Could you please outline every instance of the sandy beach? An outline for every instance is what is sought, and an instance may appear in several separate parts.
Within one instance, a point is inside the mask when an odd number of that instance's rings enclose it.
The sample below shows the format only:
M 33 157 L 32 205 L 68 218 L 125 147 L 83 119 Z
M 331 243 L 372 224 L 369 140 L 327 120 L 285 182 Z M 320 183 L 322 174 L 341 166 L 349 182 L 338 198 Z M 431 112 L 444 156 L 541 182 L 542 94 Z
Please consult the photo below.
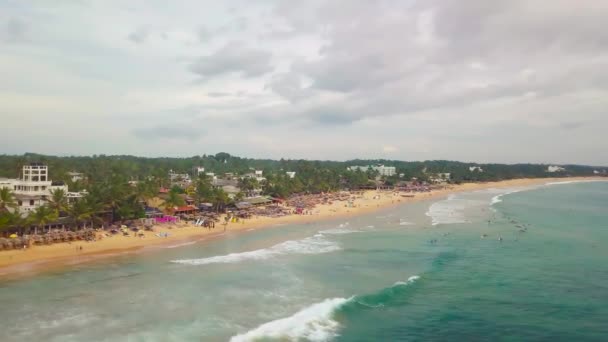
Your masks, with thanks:
M 452 185 L 425 193 L 417 193 L 412 197 L 403 197 L 402 194 L 389 191 L 366 191 L 353 201 L 354 206 L 349 208 L 344 201 L 337 201 L 331 204 L 317 206 L 310 215 L 293 215 L 275 218 L 267 217 L 255 217 L 235 223 L 228 223 L 226 227 L 218 223 L 214 229 L 208 229 L 191 225 L 170 229 L 163 225 L 156 226 L 154 232 L 145 232 L 143 237 L 110 236 L 94 242 L 83 242 L 61 243 L 45 246 L 35 246 L 25 250 L 0 251 L 0 277 L 7 277 L 31 274 L 63 266 L 98 260 L 102 258 L 128 253 L 151 251 L 157 248 L 177 247 L 205 240 L 220 238 L 228 238 L 232 235 L 264 228 L 273 228 L 280 229 L 281 225 L 296 223 L 306 223 L 322 220 L 364 214 L 391 206 L 402 205 L 413 202 L 444 197 L 452 193 L 472 191 L 493 188 L 525 187 L 545 184 L 551 182 L 590 180 L 595 178 L 544 178 L 542 179 L 520 179 L 497 182 L 479 183 L 469 183 L 458 185 Z M 167 232 L 170 236 L 163 238 L 155 236 L 160 232 Z

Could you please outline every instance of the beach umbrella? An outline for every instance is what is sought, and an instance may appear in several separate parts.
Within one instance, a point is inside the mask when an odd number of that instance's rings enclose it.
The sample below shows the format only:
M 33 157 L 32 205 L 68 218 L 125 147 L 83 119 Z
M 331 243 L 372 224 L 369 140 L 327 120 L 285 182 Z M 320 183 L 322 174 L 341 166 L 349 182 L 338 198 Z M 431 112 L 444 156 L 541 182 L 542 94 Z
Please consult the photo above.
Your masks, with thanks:
M 13 233 L 14 234 L 12 234 L 8 237 L 13 238 L 17 238 L 18 236 L 17 235 Z

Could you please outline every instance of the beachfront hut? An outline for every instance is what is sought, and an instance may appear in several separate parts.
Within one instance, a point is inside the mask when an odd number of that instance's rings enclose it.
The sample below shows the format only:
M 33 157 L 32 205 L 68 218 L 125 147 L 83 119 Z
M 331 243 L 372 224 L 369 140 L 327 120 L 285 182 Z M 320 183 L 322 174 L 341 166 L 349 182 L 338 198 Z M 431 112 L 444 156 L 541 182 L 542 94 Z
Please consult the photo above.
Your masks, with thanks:
M 172 211 L 172 215 L 185 215 L 194 214 L 198 212 L 198 208 L 196 206 L 192 205 L 186 205 L 184 206 L 176 207 L 171 210 Z
M 248 202 L 251 206 L 262 206 L 267 205 L 273 202 L 270 198 L 262 196 L 258 196 L 260 197 L 254 197 L 245 199 L 244 202 Z
M 235 207 L 239 210 L 244 210 L 248 209 L 252 207 L 252 204 L 248 202 L 244 201 L 236 203 L 235 202 Z
M 211 203 L 200 203 L 198 207 L 200 211 L 213 211 L 213 204 Z

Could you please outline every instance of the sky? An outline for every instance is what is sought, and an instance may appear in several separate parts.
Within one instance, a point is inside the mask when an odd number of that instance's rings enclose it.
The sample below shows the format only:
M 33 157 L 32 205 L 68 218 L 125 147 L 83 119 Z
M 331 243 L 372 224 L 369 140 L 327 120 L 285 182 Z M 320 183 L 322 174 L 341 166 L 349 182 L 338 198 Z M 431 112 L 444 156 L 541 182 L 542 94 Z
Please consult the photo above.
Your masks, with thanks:
M 246 157 L 348 160 L 353 158 L 415 160 L 446 159 L 473 162 L 530 162 L 608 165 L 608 28 L 608 0 L 532 0 L 434 0 L 418 1 L 396 0 L 278 0 L 170 1 L 0 0 L 0 154 L 41 153 L 59 155 L 128 154 L 142 156 L 191 156 L 224 152 Z

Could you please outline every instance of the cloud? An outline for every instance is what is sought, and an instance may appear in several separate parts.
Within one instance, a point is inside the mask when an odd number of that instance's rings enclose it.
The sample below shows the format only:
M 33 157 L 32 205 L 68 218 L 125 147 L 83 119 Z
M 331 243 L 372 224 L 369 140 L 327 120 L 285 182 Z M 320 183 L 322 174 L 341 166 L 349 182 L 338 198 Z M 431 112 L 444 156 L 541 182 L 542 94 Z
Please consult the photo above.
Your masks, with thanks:
M 206 56 L 200 57 L 193 63 L 189 67 L 190 71 L 204 78 L 230 73 L 237 73 L 247 78 L 260 76 L 273 71 L 272 58 L 272 54 L 267 51 L 259 49 L 246 47 L 243 43 L 235 41 L 228 43 L 218 50 L 211 54 Z
M 142 44 L 143 43 L 147 40 L 149 36 L 149 32 L 148 30 L 144 28 L 140 28 L 130 33 L 127 37 L 127 39 L 128 39 L 134 43 L 138 44 Z
M 398 151 L 398 148 L 394 146 L 390 145 L 386 145 L 382 147 L 382 151 L 386 153 L 393 153 Z
M 198 38 L 201 43 L 206 43 L 210 42 L 213 37 L 214 37 L 211 31 L 205 27 L 200 27 L 197 33 Z
M 223 92 L 213 91 L 215 92 L 210 92 L 206 94 L 210 97 L 217 97 L 215 98 L 224 97 L 228 97 L 234 95 L 228 92 Z
M 21 141 L 39 141 L 40 130 L 23 131 L 20 127 L 58 122 L 66 123 L 52 142 L 41 147 L 51 153 L 113 153 L 158 154 L 192 153 L 219 151 L 250 156 L 340 159 L 362 157 L 387 157 L 403 159 L 449 159 L 514 162 L 536 161 L 608 164 L 604 127 L 608 126 L 608 30 L 604 30 L 608 1 L 590 0 L 579 6 L 568 0 L 537 1 L 435 0 L 390 1 L 318 0 L 296 2 L 279 0 L 218 2 L 214 4 L 185 0 L 183 7 L 154 2 L 150 4 L 100 2 L 84 6 L 76 2 L 60 2 L 48 10 L 14 4 L 5 6 L 0 16 L 0 44 L 12 42 L 0 55 L 0 90 L 4 111 L 2 146 L 15 146 L 12 151 L 34 147 Z M 275 144 L 247 138 L 252 135 L 271 136 Z M 102 140 L 96 134 L 114 137 Z
M 204 136 L 206 132 L 200 128 L 182 124 L 177 125 L 173 123 L 168 123 L 165 125 L 158 125 L 145 128 L 137 128 L 132 131 L 133 135 L 140 139 L 147 140 L 155 140 L 159 139 L 168 140 L 187 140 L 191 141 L 196 140 Z
M 0 34 L 0 38 L 5 41 L 10 43 L 14 43 L 19 42 L 24 40 L 27 30 L 27 26 L 22 20 L 13 17 L 8 19 L 4 26 L 4 30 Z

